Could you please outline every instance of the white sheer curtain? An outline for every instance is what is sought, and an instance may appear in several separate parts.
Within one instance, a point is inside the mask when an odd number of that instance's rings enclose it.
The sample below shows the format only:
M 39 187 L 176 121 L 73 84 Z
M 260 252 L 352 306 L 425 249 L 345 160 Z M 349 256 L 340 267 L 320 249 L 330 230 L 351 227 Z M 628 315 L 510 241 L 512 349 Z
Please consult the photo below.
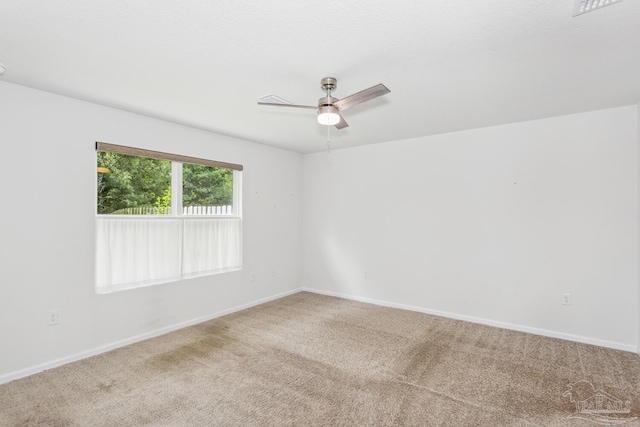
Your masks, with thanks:
M 141 218 L 97 217 L 96 254 L 96 292 L 103 293 L 172 281 L 227 271 L 240 270 L 242 266 L 241 255 L 241 219 L 236 217 L 230 218 Z
M 199 219 L 183 219 L 183 232 L 182 277 L 191 277 L 241 269 L 241 235 L 240 218 Z

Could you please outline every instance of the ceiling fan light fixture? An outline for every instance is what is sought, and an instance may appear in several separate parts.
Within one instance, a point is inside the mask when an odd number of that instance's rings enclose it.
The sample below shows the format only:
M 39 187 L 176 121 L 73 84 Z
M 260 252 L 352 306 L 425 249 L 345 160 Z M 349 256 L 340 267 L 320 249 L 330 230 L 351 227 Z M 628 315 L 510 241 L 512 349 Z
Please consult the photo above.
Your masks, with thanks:
M 337 88 L 337 80 L 332 77 L 326 77 L 321 80 L 321 88 L 326 91 L 326 97 L 322 97 L 318 101 L 317 107 L 308 105 L 301 105 L 289 103 L 288 101 L 282 102 L 282 99 L 273 95 L 269 95 L 258 99 L 258 105 L 310 109 L 316 110 L 318 123 L 325 126 L 334 126 L 339 130 L 349 127 L 349 125 L 341 114 L 341 112 L 354 106 L 386 94 L 391 91 L 381 83 L 341 99 L 336 98 L 331 96 L 331 92 Z
M 331 106 L 325 106 L 319 107 L 318 112 L 318 117 L 317 119 L 319 124 L 327 126 L 332 126 L 338 124 L 340 121 L 340 116 L 336 107 L 329 105 Z

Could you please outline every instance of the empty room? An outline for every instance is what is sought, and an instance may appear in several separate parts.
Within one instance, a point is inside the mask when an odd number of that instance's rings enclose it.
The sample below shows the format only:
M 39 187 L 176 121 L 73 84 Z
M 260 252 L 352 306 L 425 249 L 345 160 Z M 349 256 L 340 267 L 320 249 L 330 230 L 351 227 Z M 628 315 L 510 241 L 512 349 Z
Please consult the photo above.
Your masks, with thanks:
M 531 426 L 640 425 L 639 159 L 640 131 L 640 2 L 633 0 L 579 0 L 418 2 L 276 0 L 271 2 L 8 0 L 0 3 L 0 140 L 4 155 L 0 170 L 5 196 L 0 215 L 0 426 Z

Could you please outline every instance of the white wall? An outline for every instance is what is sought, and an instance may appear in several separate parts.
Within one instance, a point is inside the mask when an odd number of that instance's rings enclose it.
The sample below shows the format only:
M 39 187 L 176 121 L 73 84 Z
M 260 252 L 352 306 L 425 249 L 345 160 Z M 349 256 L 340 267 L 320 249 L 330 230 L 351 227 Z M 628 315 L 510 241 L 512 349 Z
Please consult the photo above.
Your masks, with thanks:
M 4 155 L 0 175 L 4 193 L 0 219 L 0 383 L 48 367 L 143 337 L 298 288 L 301 274 L 301 178 L 302 157 L 297 154 L 15 85 L 0 82 L 0 140 Z M 105 295 L 95 295 L 94 288 L 95 140 L 243 164 L 244 250 L 244 270 Z M 61 310 L 61 325 L 46 327 L 46 314 L 51 309 Z M 256 281 L 249 281 L 249 272 L 256 272 Z
M 638 234 L 637 183 L 638 109 L 633 106 L 335 151 L 304 156 L 303 246 L 303 285 L 311 289 L 502 326 L 634 351 L 638 342 Z M 573 305 L 561 306 L 561 294 L 572 293 Z

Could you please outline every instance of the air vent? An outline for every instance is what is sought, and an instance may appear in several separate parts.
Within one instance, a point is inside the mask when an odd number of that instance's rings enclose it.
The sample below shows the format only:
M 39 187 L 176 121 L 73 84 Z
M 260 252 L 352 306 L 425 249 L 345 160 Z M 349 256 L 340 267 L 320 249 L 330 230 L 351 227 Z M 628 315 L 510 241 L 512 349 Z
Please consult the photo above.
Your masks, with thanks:
M 292 102 L 273 94 L 268 94 L 258 99 L 259 102 L 273 103 L 282 104 L 292 104 Z
M 599 9 L 603 7 L 611 5 L 623 1 L 621 0 L 574 0 L 574 9 L 573 16 L 576 16 Z

